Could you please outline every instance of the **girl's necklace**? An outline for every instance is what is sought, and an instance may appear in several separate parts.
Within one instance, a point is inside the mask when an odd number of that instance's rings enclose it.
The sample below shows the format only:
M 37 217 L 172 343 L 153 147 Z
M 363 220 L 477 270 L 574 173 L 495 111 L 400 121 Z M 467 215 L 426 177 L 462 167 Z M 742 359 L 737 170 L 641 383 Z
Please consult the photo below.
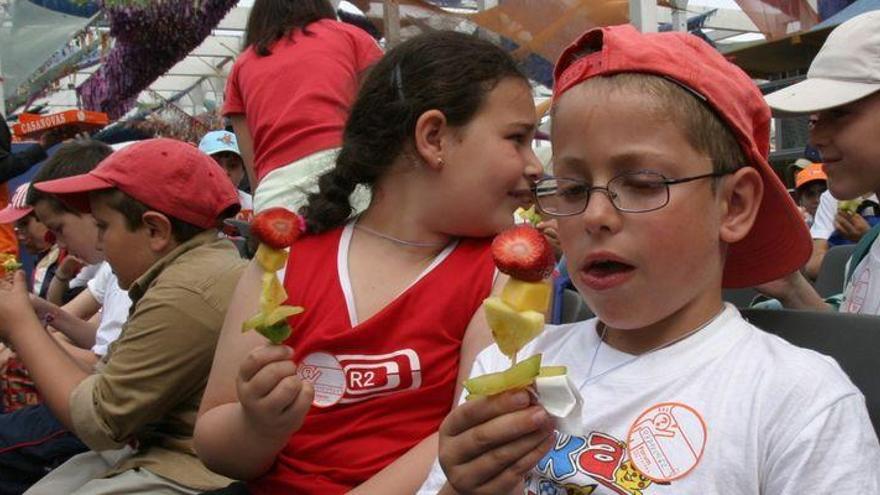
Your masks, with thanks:
M 355 223 L 354 228 L 358 229 L 378 237 L 395 243 L 401 245 L 419 248 L 434 248 L 445 247 L 450 241 L 434 242 L 429 242 L 409 241 L 397 238 L 380 232 L 362 225 L 359 223 Z

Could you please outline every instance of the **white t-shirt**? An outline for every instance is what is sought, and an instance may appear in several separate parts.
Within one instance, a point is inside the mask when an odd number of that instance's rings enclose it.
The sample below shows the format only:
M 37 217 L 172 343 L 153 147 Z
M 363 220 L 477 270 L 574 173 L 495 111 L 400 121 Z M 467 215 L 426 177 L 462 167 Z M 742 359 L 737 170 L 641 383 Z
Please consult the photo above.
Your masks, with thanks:
M 818 208 L 812 225 L 810 229 L 811 235 L 813 239 L 819 239 L 828 240 L 835 230 L 834 223 L 838 208 L 838 200 L 831 195 L 830 191 L 827 190 L 821 194 Z M 867 199 L 877 202 L 878 200 L 876 195 L 870 195 Z
M 90 265 L 86 265 L 81 268 L 77 274 L 68 285 L 69 288 L 84 287 L 95 276 L 102 265 L 107 264 L 104 262 Z
M 723 313 L 704 329 L 677 344 L 636 357 L 602 344 L 596 331 L 596 319 L 560 326 L 551 326 L 519 354 L 523 357 L 542 352 L 544 365 L 567 365 L 570 378 L 584 398 L 581 435 L 557 435 L 556 447 L 541 460 L 526 479 L 526 494 L 602 494 L 679 495 L 880 493 L 880 445 L 870 422 L 863 397 L 833 359 L 792 345 L 747 323 L 733 306 L 727 305 Z M 507 369 L 511 364 L 494 345 L 478 355 L 471 376 Z M 420 494 L 436 493 L 445 481 L 437 462 Z M 665 484 L 649 480 L 633 469 L 634 464 L 657 479 L 671 479 Z M 595 354 L 591 380 L 584 384 Z
M 102 262 L 99 267 L 96 274 L 88 283 L 88 290 L 97 301 L 102 305 L 100 322 L 97 331 L 94 345 L 91 350 L 97 355 L 102 356 L 107 353 L 109 345 L 119 337 L 123 324 L 127 321 L 131 301 L 127 293 L 119 287 L 117 279 L 110 266 L 107 262 Z
M 880 237 L 873 242 L 869 251 L 856 267 L 851 278 L 844 291 L 844 299 L 839 308 L 843 312 L 880 316 Z

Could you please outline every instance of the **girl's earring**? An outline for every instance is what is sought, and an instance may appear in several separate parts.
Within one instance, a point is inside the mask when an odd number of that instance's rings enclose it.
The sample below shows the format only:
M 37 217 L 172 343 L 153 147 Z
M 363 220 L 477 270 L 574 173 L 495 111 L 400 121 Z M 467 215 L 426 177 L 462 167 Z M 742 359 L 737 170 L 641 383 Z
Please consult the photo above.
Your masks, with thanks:
M 445 163 L 442 157 L 438 157 L 437 160 L 437 164 L 439 167 L 443 167 Z

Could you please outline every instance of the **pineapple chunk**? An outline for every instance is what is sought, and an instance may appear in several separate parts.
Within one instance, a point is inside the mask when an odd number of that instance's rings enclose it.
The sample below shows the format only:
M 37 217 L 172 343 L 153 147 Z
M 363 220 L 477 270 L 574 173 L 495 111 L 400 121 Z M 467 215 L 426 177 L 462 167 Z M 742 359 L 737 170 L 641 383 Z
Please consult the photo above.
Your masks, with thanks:
M 255 254 L 255 258 L 261 267 L 266 272 L 275 272 L 283 268 L 287 260 L 288 255 L 287 251 L 280 249 L 275 249 L 268 246 L 262 243 L 261 242 Z
M 511 358 L 524 346 L 540 334 L 544 327 L 544 315 L 535 311 L 528 311 L 518 312 L 497 297 L 491 297 L 484 300 L 483 307 L 495 341 L 502 353 Z
M 550 302 L 552 288 L 550 282 L 529 282 L 511 278 L 505 284 L 501 293 L 501 299 L 516 311 L 534 311 L 545 314 Z
M 541 354 L 537 354 L 504 371 L 478 376 L 465 381 L 462 386 L 469 392 L 468 400 L 474 396 L 486 396 L 498 394 L 505 391 L 524 388 L 533 383 L 539 372 L 541 361 Z
M 279 306 L 286 300 L 287 296 L 286 292 L 274 272 L 267 272 L 262 275 L 262 289 L 260 297 L 260 308 L 262 312 L 267 314 Z

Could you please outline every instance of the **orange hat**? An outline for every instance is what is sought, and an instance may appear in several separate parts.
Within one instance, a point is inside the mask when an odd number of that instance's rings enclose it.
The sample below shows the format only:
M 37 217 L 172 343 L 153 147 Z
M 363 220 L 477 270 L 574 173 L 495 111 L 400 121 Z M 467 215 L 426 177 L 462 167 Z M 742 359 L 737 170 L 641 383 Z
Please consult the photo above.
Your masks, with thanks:
M 85 174 L 37 183 L 35 187 L 40 190 L 57 195 L 64 201 L 82 211 L 89 211 L 88 192 L 111 188 L 115 188 L 153 209 L 193 225 L 207 229 L 218 226 L 221 216 L 233 216 L 240 208 L 237 192 L 222 169 L 215 161 L 192 145 L 184 142 L 165 138 L 140 141 L 112 154 L 99 163 L 95 169 Z
M 768 162 L 770 127 L 770 111 L 760 92 L 748 75 L 727 60 L 714 48 L 690 33 L 641 33 L 629 25 L 595 28 L 585 33 L 563 52 L 554 69 L 554 99 L 558 98 L 567 90 L 587 79 L 621 73 L 644 73 L 668 79 L 686 88 L 716 113 L 734 135 L 745 154 L 747 162 L 761 174 L 764 184 L 764 192 L 755 225 L 744 239 L 729 246 L 722 283 L 725 288 L 747 287 L 774 280 L 797 270 L 809 259 L 812 249 L 810 234 L 796 205 Z
M 816 181 L 827 181 L 827 176 L 823 170 L 821 163 L 813 163 L 806 167 L 796 174 L 795 179 L 795 185 L 797 189 L 808 183 Z

